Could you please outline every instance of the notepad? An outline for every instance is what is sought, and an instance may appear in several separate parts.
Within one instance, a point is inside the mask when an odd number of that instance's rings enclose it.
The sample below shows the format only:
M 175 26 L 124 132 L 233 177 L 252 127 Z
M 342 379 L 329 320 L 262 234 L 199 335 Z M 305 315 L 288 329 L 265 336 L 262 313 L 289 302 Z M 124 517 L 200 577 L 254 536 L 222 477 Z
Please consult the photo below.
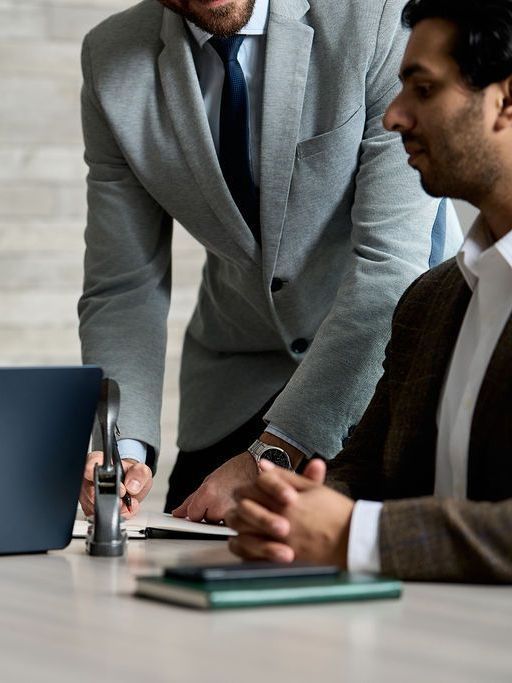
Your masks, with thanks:
M 249 607 L 255 606 L 335 602 L 398 598 L 401 593 L 401 582 L 392 579 L 340 572 L 338 576 L 330 577 L 304 577 L 300 578 L 235 580 L 212 582 L 195 582 L 181 581 L 165 577 L 137 577 L 136 596 L 203 609 L 219 609 Z
M 158 536 L 152 530 L 164 532 L 159 536 L 163 538 L 165 532 L 169 538 L 193 538 L 204 539 L 209 538 L 222 540 L 237 534 L 234 530 L 224 525 L 215 525 L 204 522 L 194 522 L 187 519 L 173 517 L 171 514 L 163 513 L 142 512 L 121 524 L 127 533 L 128 538 L 143 539 Z M 89 522 L 83 517 L 78 517 L 75 521 L 73 531 L 73 538 L 85 538 Z

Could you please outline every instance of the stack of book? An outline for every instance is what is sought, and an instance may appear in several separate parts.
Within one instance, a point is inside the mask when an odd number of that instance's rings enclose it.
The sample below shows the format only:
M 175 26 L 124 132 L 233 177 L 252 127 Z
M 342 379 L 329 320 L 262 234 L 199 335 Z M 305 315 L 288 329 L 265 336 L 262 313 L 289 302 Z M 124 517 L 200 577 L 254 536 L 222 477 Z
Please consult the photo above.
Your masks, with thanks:
M 401 593 L 401 582 L 392 579 L 340 572 L 338 568 L 299 564 L 284 565 L 260 563 L 244 563 L 203 567 L 197 566 L 187 566 L 168 568 L 161 577 L 141 577 L 137 579 L 136 595 L 161 601 L 205 609 L 218 609 L 254 606 L 314 603 L 392 598 L 398 598 Z

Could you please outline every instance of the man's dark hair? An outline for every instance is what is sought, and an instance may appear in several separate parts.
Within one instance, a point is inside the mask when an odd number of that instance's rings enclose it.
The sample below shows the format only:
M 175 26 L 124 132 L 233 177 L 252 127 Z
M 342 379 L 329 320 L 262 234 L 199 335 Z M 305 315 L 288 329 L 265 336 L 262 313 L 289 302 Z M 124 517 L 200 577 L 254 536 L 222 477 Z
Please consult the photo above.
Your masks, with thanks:
M 457 38 L 451 52 L 460 69 L 462 77 L 469 87 L 480 90 L 495 82 L 503 80 L 512 74 L 512 0 L 409 0 L 402 13 L 402 23 L 407 28 L 412 28 L 425 19 L 443 19 L 453 23 L 457 29 Z

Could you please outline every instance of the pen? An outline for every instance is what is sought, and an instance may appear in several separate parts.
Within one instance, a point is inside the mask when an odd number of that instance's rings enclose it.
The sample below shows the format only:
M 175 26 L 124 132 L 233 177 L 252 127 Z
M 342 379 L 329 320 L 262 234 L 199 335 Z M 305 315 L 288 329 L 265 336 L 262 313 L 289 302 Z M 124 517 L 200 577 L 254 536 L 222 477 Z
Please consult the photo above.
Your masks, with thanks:
M 116 460 L 120 467 L 120 480 L 124 485 L 125 474 L 124 469 L 122 465 L 121 457 L 118 449 L 117 440 L 114 435 L 113 440 L 113 453 Z M 127 491 L 122 500 L 131 514 L 132 508 L 132 501 L 131 496 Z M 116 433 L 120 433 L 119 432 L 118 428 L 116 424 Z

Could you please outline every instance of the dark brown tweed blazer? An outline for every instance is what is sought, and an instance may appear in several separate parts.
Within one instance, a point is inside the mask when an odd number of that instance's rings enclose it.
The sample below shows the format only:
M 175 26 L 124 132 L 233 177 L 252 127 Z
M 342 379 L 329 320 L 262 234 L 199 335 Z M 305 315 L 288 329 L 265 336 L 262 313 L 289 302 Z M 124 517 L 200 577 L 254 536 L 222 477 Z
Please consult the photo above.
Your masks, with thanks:
M 512 319 L 508 321 L 492 357 L 479 394 L 474 414 L 470 441 L 467 501 L 433 498 L 437 431 L 436 416 L 440 394 L 448 365 L 471 294 L 453 258 L 419 278 L 406 292 L 399 303 L 393 319 L 392 335 L 386 352 L 385 371 L 372 400 L 348 445 L 329 467 L 327 483 L 351 497 L 384 501 L 380 525 L 380 551 L 383 573 L 405 579 L 488 582 L 512 582 Z

